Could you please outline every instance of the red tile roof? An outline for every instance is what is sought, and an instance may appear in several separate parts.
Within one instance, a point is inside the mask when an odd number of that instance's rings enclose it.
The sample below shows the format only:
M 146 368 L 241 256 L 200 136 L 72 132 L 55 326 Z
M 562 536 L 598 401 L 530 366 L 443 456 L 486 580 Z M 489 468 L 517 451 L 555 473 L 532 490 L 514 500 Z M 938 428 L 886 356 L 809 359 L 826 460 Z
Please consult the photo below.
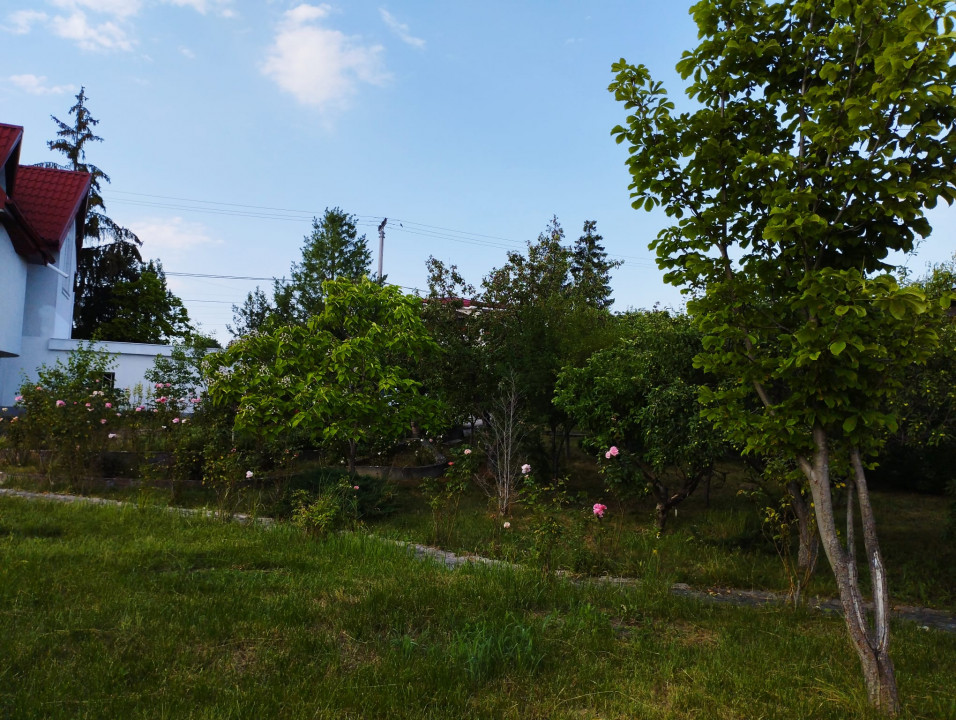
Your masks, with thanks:
M 90 175 L 86 173 L 30 166 L 20 166 L 17 171 L 15 189 L 12 196 L 21 212 L 42 241 L 46 251 L 53 252 L 59 251 L 65 241 L 72 222 L 86 203 L 90 185 Z
M 0 123 L 0 167 L 2 167 L 11 157 L 23 133 L 23 127 Z

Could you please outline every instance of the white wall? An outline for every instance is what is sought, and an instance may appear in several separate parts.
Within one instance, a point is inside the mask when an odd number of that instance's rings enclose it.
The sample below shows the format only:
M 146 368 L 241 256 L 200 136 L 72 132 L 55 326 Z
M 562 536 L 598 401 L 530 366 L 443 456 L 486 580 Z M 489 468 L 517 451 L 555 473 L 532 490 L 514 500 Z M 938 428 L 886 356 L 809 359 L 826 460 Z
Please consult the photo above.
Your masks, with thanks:
M 0 225 L 0 357 L 20 354 L 23 325 L 24 300 L 27 276 L 27 263 L 14 249 L 6 230 Z
M 69 353 L 78 348 L 85 341 L 57 338 L 24 337 L 21 356 L 16 358 L 0 358 L 0 406 L 12 405 L 18 389 L 25 379 L 32 381 L 36 379 L 38 368 L 42 365 L 53 366 L 57 360 L 66 365 Z M 153 365 L 158 355 L 170 356 L 171 346 L 134 343 L 102 342 L 93 344 L 93 348 L 116 356 L 113 371 L 116 375 L 115 387 L 132 390 L 138 383 L 147 388 L 145 374 Z

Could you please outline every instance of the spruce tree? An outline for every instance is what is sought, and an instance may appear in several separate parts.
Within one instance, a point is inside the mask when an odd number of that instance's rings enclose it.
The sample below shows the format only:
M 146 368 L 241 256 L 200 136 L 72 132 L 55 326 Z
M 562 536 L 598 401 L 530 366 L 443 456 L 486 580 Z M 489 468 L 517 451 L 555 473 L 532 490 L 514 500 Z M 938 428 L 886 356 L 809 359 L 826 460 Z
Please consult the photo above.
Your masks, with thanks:
M 343 278 L 355 280 L 369 274 L 371 258 L 365 235 L 358 236 L 355 217 L 336 207 L 326 210 L 321 221 L 314 217 L 312 233 L 304 238 L 301 263 L 293 263 L 291 269 L 291 280 L 286 283 L 276 282 L 274 289 L 275 310 L 279 320 L 284 323 L 302 323 L 310 317 L 320 313 L 324 307 L 325 293 L 322 282 Z
M 596 233 L 596 221 L 586 220 L 583 226 L 583 233 L 575 242 L 572 252 L 570 271 L 573 279 L 573 292 L 575 299 L 586 305 L 599 309 L 608 309 L 612 303 L 609 271 L 621 265 L 623 261 L 608 261 L 606 252 L 602 243 L 603 237 Z
M 257 286 L 254 291 L 249 292 L 245 301 L 241 306 L 237 305 L 232 305 L 233 317 L 233 324 L 227 324 L 226 328 L 235 339 L 264 329 L 267 321 L 275 311 L 264 292 Z
M 44 167 L 85 172 L 91 174 L 91 185 L 82 246 L 78 252 L 73 324 L 73 337 L 80 339 L 98 339 L 137 342 L 145 336 L 156 337 L 154 341 L 182 336 L 190 331 L 182 302 L 168 291 L 160 265 L 144 264 L 139 248 L 142 242 L 132 231 L 119 225 L 106 215 L 100 184 L 111 180 L 103 170 L 87 161 L 86 152 L 88 143 L 104 141 L 92 131 L 100 121 L 92 117 L 86 105 L 85 88 L 81 88 L 69 113 L 73 118 L 71 124 L 51 116 L 57 126 L 56 139 L 48 142 L 49 149 L 65 154 L 68 163 L 42 163 Z M 146 332 L 135 323 L 115 322 L 120 307 L 137 307 L 142 317 L 154 317 L 158 327 L 164 328 L 158 334 Z M 162 291 L 154 291 L 157 277 Z M 152 273 L 147 279 L 143 273 Z

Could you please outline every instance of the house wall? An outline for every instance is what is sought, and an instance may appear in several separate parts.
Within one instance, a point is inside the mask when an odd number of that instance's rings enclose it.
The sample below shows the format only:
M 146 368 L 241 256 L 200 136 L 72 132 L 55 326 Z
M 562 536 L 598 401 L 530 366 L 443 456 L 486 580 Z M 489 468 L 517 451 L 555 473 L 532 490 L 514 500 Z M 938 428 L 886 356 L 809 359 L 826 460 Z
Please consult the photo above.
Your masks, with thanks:
M 50 267 L 39 264 L 28 265 L 25 300 L 25 310 L 23 318 L 23 337 L 56 338 L 70 338 L 72 330 L 73 298 L 73 286 L 75 271 L 75 261 L 71 243 L 75 233 L 75 226 L 72 225 L 63 249 L 55 255 L 53 265 L 68 275 L 66 279 Z
M 69 354 L 86 341 L 58 338 L 24 337 L 21 356 L 16 358 L 0 358 L 0 406 L 12 406 L 18 390 L 25 379 L 32 382 L 38 377 L 38 369 L 43 365 L 53 366 L 58 360 L 66 365 Z M 108 342 L 92 343 L 93 349 L 114 355 L 115 386 L 133 392 L 138 384 L 144 389 L 148 386 L 144 375 L 153 365 L 157 356 L 170 356 L 171 346 L 134 343 Z
M 27 277 L 27 263 L 15 251 L 5 228 L 0 225 L 0 357 L 19 355 L 21 350 L 25 296 Z

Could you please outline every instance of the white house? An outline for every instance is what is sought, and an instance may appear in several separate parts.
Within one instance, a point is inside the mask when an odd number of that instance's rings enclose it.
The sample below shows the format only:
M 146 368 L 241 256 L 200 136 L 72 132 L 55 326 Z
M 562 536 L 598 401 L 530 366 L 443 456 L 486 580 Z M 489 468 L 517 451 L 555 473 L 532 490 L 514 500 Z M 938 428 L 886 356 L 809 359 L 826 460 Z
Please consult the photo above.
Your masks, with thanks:
M 77 255 L 82 242 L 91 179 L 88 173 L 18 165 L 24 128 L 0 123 L 0 406 L 11 406 L 24 378 L 33 379 L 40 365 L 53 365 L 58 358 L 62 360 L 81 343 L 71 338 Z M 130 388 L 144 381 L 144 374 L 152 365 L 157 355 L 170 355 L 170 346 L 130 343 L 95 343 L 96 348 L 116 355 L 115 386 Z

